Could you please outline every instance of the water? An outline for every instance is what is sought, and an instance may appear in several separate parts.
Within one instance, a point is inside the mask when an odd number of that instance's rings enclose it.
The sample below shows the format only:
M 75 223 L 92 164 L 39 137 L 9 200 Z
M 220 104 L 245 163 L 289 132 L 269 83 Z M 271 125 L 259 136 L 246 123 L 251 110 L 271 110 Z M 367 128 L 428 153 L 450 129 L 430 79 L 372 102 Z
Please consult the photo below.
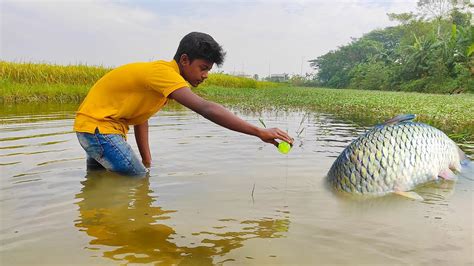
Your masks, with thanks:
M 295 146 L 288 155 L 279 154 L 276 148 L 257 139 L 224 129 L 185 109 L 172 105 L 150 120 L 150 143 L 153 159 L 151 177 L 143 179 L 126 178 L 105 172 L 86 173 L 84 154 L 71 130 L 75 106 L 17 106 L 3 106 L 1 111 L 0 150 L 1 181 L 0 186 L 0 265 L 42 264 L 49 265 L 163 264 L 223 264 L 228 265 L 251 264 L 412 264 L 461 265 L 474 263 L 473 214 L 474 168 L 470 168 L 455 182 L 446 181 L 428 184 L 416 190 L 426 201 L 420 202 L 393 196 L 364 201 L 337 196 L 326 187 L 324 177 L 335 158 L 350 141 L 370 125 L 358 125 L 329 114 L 309 113 L 302 111 L 268 111 L 255 113 L 233 110 L 246 120 L 256 124 L 261 116 L 268 127 L 280 127 L 296 138 Z M 132 133 L 128 140 L 136 147 Z

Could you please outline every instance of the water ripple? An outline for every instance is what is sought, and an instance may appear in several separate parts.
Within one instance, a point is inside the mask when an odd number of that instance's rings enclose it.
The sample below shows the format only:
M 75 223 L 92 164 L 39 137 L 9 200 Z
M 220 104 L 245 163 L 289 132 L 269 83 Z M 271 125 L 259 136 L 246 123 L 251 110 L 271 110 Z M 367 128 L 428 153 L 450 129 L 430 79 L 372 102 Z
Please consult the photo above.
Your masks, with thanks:
M 232 262 L 236 264 L 310 264 L 317 260 L 321 264 L 434 264 L 465 264 L 471 255 L 472 218 L 467 210 L 472 208 L 473 181 L 461 177 L 458 182 L 434 183 L 415 190 L 426 199 L 423 203 L 391 195 L 373 200 L 359 201 L 339 198 L 325 188 L 325 176 L 334 159 L 354 139 L 366 131 L 368 127 L 339 119 L 333 115 L 301 111 L 267 111 L 248 113 L 241 110 L 232 110 L 255 125 L 261 117 L 268 126 L 282 128 L 295 137 L 295 145 L 289 155 L 281 155 L 274 147 L 254 138 L 223 129 L 185 109 L 162 112 L 150 119 L 150 146 L 154 160 L 150 177 L 143 179 L 130 179 L 104 171 L 86 172 L 84 152 L 71 131 L 74 106 L 70 111 L 47 113 L 36 112 L 13 114 L 1 117 L 0 150 L 1 181 L 0 185 L 1 237 L 0 255 L 6 266 L 37 260 L 39 253 L 48 265 L 63 264 L 74 256 L 74 262 L 83 265 L 115 263 L 126 264 L 215 264 L 221 262 Z M 471 151 L 473 143 L 461 143 L 461 149 Z M 137 151 L 133 136 L 130 132 L 131 145 Z M 62 254 L 50 252 L 59 246 Z

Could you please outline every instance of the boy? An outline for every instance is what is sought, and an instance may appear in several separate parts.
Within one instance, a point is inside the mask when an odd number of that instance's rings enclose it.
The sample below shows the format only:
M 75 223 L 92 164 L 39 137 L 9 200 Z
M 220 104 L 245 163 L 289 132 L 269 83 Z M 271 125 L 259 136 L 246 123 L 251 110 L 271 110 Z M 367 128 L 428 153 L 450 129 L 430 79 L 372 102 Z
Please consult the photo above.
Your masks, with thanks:
M 246 134 L 259 137 L 262 141 L 278 145 L 277 139 L 290 143 L 294 140 L 285 132 L 276 128 L 267 129 L 259 128 L 241 119 L 220 105 L 203 99 L 192 92 L 187 83 L 196 87 L 206 79 L 214 63 L 218 65 L 222 64 L 225 53 L 220 45 L 208 34 L 196 32 L 192 32 L 184 36 L 172 61 L 158 61 L 143 63 L 132 63 L 117 68 L 104 75 L 91 89 L 76 113 L 74 128 L 81 145 L 87 153 L 87 169 L 102 168 L 112 171 L 130 175 L 142 175 L 146 173 L 152 161 L 148 140 L 148 119 L 163 107 L 169 99 L 173 99 L 211 121 L 226 128 Z M 136 142 L 141 156 L 140 161 L 126 141 L 129 125 L 133 125 Z

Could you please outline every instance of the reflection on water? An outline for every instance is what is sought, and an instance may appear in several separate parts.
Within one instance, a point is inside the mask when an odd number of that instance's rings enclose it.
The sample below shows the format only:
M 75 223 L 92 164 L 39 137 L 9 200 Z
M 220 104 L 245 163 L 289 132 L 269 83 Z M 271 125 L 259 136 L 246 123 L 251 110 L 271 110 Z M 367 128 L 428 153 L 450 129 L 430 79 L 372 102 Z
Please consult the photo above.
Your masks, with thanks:
M 349 209 L 360 211 L 383 210 L 389 210 L 394 211 L 405 206 L 407 202 L 413 201 L 411 199 L 395 194 L 389 194 L 383 197 L 354 195 L 337 191 L 333 191 L 334 195 L 336 195 L 343 205 L 350 206 Z M 423 201 L 418 202 L 422 204 L 441 206 L 448 206 L 450 199 L 455 192 L 455 181 L 440 180 L 435 182 L 435 181 L 424 184 L 414 189 L 419 195 L 423 197 Z
M 418 202 L 395 195 L 367 200 L 361 200 L 335 194 L 325 186 L 325 177 L 329 168 L 343 148 L 372 125 L 341 119 L 331 114 L 314 113 L 307 110 L 233 110 L 247 120 L 258 126 L 261 117 L 269 127 L 280 127 L 295 137 L 295 146 L 288 155 L 282 155 L 274 147 L 254 138 L 226 130 L 177 105 L 171 105 L 150 120 L 150 143 L 153 159 L 150 178 L 131 179 L 104 172 L 86 172 L 84 153 L 71 129 L 76 106 L 39 105 L 25 106 L 0 106 L 0 265 L 31 265 L 40 262 L 46 265 L 158 264 L 163 265 L 183 264 L 270 265 L 396 264 L 463 265 L 473 263 L 473 224 L 474 166 L 467 166 L 456 182 L 444 181 L 430 183 L 415 189 L 426 201 Z M 468 154 L 472 154 L 472 143 L 459 143 Z M 133 136 L 129 136 L 132 146 L 136 147 Z
M 167 240 L 174 232 L 172 228 L 159 224 L 154 224 L 157 220 L 170 219 L 166 214 L 174 211 L 161 210 L 163 208 L 151 206 L 154 200 L 149 194 L 149 179 L 134 179 L 126 178 L 102 171 L 88 173 L 85 181 L 81 182 L 84 186 L 77 195 L 80 217 L 74 225 L 92 237 L 88 248 L 92 250 L 98 249 L 102 246 L 113 247 L 113 250 L 103 252 L 105 257 L 117 260 L 124 258 L 130 262 L 148 262 L 157 261 L 174 263 L 179 255 L 178 248 Z
M 238 223 L 245 226 L 241 231 L 208 232 L 197 232 L 192 234 L 196 236 L 202 236 L 203 240 L 199 243 L 188 243 L 195 246 L 177 245 L 173 238 L 177 237 L 175 230 L 170 226 L 163 224 L 163 220 L 173 219 L 169 216 L 177 210 L 165 210 L 157 205 L 157 196 L 152 196 L 153 192 L 150 188 L 149 178 L 130 178 L 99 170 L 89 172 L 82 183 L 83 187 L 76 197 L 80 212 L 79 219 L 75 221 L 75 226 L 92 237 L 87 248 L 93 251 L 101 252 L 104 257 L 122 262 L 135 263 L 162 263 L 166 265 L 171 265 L 180 263 L 191 264 L 212 264 L 215 257 L 224 255 L 232 250 L 243 246 L 243 241 L 254 238 L 280 238 L 288 229 L 289 219 L 277 219 L 263 218 L 259 220 L 250 220 L 238 221 L 231 219 L 221 219 L 221 222 L 227 222 Z M 214 227 L 220 229 L 227 227 Z

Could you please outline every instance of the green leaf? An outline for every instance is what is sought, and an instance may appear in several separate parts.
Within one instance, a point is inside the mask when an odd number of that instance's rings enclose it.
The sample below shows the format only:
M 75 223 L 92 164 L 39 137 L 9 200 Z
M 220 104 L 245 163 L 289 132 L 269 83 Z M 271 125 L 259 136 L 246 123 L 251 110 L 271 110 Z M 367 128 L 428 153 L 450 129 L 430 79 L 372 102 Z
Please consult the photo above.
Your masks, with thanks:
M 266 128 L 266 126 L 262 118 L 259 118 L 259 122 L 263 125 L 264 128 Z
M 456 24 L 452 24 L 451 35 L 451 40 L 456 40 L 457 36 L 457 29 Z
M 474 43 L 470 45 L 467 50 L 467 55 L 470 56 L 474 53 Z

